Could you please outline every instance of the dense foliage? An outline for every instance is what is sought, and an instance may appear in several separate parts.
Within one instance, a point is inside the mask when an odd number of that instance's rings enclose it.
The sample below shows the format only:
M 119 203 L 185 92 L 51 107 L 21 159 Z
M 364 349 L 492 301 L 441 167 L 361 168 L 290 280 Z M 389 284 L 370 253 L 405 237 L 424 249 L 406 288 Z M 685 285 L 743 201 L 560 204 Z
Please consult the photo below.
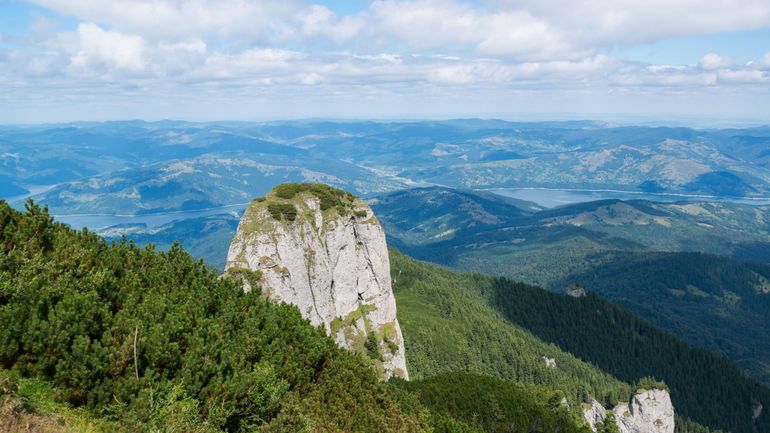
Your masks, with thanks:
M 611 252 L 589 256 L 586 261 L 587 269 L 562 278 L 557 285 L 562 286 L 577 281 L 589 289 L 625 306 L 634 312 L 696 345 L 709 348 L 733 359 L 755 376 L 770 384 L 770 333 L 760 331 L 770 329 L 770 265 L 745 263 L 721 257 L 696 253 L 645 253 Z
M 488 375 L 511 381 L 539 385 L 561 390 L 572 404 L 580 403 L 590 395 L 606 403 L 627 400 L 633 390 L 631 386 L 622 382 L 551 344 L 545 343 L 526 330 L 509 322 L 487 302 L 484 294 L 492 290 L 491 278 L 475 274 L 460 273 L 415 261 L 395 250 L 390 250 L 390 259 L 394 290 L 398 307 L 398 318 L 404 337 L 408 368 L 413 379 L 423 379 L 439 373 L 458 371 Z M 544 358 L 554 359 L 557 367 L 553 369 L 547 365 Z
M 273 202 L 267 204 L 267 208 L 272 217 L 277 220 L 284 218 L 289 221 L 293 221 L 296 219 L 297 211 L 294 205 L 290 203 L 271 203 Z
M 560 405 L 562 392 L 508 384 L 496 379 L 454 375 L 402 386 L 380 382 L 364 356 L 341 349 L 319 328 L 312 327 L 293 306 L 272 303 L 260 296 L 258 273 L 238 268 L 230 273 L 251 283 L 252 291 L 245 294 L 238 281 L 218 275 L 175 244 L 164 253 L 123 241 L 109 244 L 86 230 L 76 231 L 53 221 L 47 211 L 30 202 L 24 215 L 0 203 L 0 423 L 16 426 L 32 421 L 42 424 L 79 425 L 90 432 L 126 432 L 141 431 L 205 433 L 258 431 L 265 432 L 396 432 L 477 433 L 499 431 L 499 427 L 546 426 L 548 430 L 567 432 L 586 431 L 578 416 Z M 479 398 L 475 406 L 461 403 L 464 398 Z
M 578 299 L 545 291 L 540 288 L 512 282 L 505 279 L 494 279 L 491 284 L 490 299 L 508 320 L 523 327 L 544 340 L 555 344 L 622 380 L 633 381 L 646 376 L 653 376 L 667 382 L 678 413 L 710 427 L 742 433 L 770 431 L 770 416 L 764 410 L 754 422 L 751 415 L 758 402 L 767 408 L 770 403 L 770 391 L 745 375 L 734 363 L 710 351 L 694 348 L 671 334 L 661 331 L 628 311 L 591 294 Z
M 298 193 L 309 193 L 319 199 L 320 206 L 321 210 L 328 210 L 335 206 L 340 214 L 346 213 L 349 209 L 355 196 L 350 193 L 321 183 L 282 183 L 273 188 L 273 192 L 276 197 L 284 199 L 293 199 Z
M 435 413 L 449 415 L 481 429 L 492 432 L 529 433 L 531 432 L 592 433 L 590 429 L 579 415 L 569 409 L 563 393 L 542 388 L 510 383 L 484 376 L 462 373 L 444 373 L 422 381 L 404 382 L 403 386 L 416 394 L 421 401 Z M 437 428 L 437 433 L 443 431 Z
M 677 432 L 707 432 L 707 428 L 738 432 L 769 432 L 767 412 L 763 411 L 756 423 L 752 422 L 753 409 L 758 402 L 768 408 L 770 391 L 748 378 L 731 362 L 711 352 L 694 348 L 623 309 L 592 295 L 577 299 L 551 293 L 539 288 L 502 279 L 458 272 L 415 261 L 391 249 L 392 274 L 411 376 L 418 379 L 442 372 L 459 370 L 496 376 L 523 383 L 533 383 L 563 390 L 571 404 L 577 403 L 590 394 L 608 406 L 624 400 L 637 388 L 670 388 L 677 415 Z M 556 368 L 548 368 L 542 357 L 555 359 Z
M 258 289 L 246 294 L 236 282 L 220 277 L 175 245 L 165 254 L 123 242 L 110 245 L 86 230 L 74 231 L 53 221 L 44 209 L 28 203 L 26 214 L 21 214 L 0 203 L 0 366 L 51 381 L 60 399 L 145 426 L 157 415 L 156 402 L 165 399 L 188 409 L 196 423 L 207 428 L 242 432 L 261 425 L 263 431 L 418 431 L 417 417 L 403 413 L 361 356 L 338 348 L 319 328 L 312 328 L 293 306 L 273 304 L 261 298 Z M 169 416 L 179 410 L 166 410 Z

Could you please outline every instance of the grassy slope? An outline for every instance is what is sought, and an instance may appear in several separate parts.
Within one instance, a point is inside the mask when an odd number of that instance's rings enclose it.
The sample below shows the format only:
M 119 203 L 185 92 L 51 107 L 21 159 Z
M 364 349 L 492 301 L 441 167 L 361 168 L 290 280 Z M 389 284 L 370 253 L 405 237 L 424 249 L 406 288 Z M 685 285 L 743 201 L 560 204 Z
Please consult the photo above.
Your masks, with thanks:
M 24 432 L 45 433 L 108 433 L 127 432 L 121 426 L 111 421 L 96 417 L 84 408 L 72 408 L 66 404 L 55 401 L 54 396 L 57 391 L 49 384 L 37 379 L 22 378 L 10 371 L 0 368 L 0 431 L 7 433 L 20 433 Z

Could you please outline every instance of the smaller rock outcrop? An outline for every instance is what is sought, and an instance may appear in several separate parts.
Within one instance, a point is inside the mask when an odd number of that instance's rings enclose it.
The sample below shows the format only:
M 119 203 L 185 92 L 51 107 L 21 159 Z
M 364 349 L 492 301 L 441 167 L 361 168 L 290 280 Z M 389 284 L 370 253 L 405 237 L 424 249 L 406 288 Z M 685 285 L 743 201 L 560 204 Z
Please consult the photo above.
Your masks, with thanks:
M 574 283 L 569 286 L 568 286 L 566 290 L 566 294 L 571 297 L 578 298 L 580 298 L 586 296 L 586 290 L 580 285 L 576 283 Z
M 610 412 L 614 415 L 615 421 L 621 433 L 673 433 L 675 428 L 674 409 L 668 391 L 659 389 L 642 390 L 633 395 L 628 403 L 620 403 L 610 411 L 603 408 L 599 403 L 594 400 L 584 408 L 584 417 L 594 431 L 599 423 L 604 422 Z

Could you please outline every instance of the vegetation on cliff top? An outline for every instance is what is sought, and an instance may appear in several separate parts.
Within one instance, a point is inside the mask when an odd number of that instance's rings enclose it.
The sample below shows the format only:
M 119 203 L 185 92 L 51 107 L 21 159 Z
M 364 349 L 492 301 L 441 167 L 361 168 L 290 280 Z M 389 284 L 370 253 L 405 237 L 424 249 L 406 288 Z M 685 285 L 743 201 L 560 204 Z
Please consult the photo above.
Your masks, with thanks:
M 263 203 L 274 220 L 285 220 L 289 222 L 294 222 L 298 216 L 297 206 L 305 207 L 304 203 L 297 202 L 295 198 L 299 195 L 307 194 L 317 199 L 322 212 L 335 211 L 339 215 L 353 215 L 360 219 L 368 215 L 365 211 L 355 209 L 354 205 L 356 198 L 353 194 L 322 183 L 283 183 L 274 187 L 267 196 L 254 199 L 255 203 Z

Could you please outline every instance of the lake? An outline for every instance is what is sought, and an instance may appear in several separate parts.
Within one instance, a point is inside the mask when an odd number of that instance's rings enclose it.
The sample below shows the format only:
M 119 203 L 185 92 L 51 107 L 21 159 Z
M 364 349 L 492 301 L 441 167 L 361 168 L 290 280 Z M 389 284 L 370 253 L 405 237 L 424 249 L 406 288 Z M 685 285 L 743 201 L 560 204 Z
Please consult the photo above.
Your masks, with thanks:
M 611 190 L 551 189 L 547 188 L 496 188 L 484 190 L 508 197 L 530 201 L 549 208 L 576 203 L 608 199 L 619 199 L 626 200 L 639 199 L 663 202 L 692 201 L 716 201 L 731 202 L 755 205 L 770 205 L 770 198 L 735 198 L 701 195 L 634 192 Z

